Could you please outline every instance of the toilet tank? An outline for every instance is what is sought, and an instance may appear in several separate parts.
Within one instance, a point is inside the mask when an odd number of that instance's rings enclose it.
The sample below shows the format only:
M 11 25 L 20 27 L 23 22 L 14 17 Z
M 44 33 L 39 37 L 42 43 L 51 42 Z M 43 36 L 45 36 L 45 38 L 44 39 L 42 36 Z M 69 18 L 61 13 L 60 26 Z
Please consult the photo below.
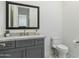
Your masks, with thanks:
M 61 38 L 59 37 L 53 37 L 52 39 L 52 43 L 55 44 L 60 44 L 61 42 Z

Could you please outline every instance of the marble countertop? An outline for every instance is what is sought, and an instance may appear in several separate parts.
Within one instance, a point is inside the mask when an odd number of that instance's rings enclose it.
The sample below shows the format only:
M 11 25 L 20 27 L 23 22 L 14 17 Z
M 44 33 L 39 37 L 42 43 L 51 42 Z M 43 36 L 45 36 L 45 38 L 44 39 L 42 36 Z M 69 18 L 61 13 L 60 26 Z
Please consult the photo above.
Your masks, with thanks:
M 35 39 L 39 38 L 37 39 L 41 38 L 45 38 L 45 35 L 32 35 L 30 36 L 16 36 L 6 37 L 2 37 L 0 38 L 0 42 L 6 41 L 10 41 L 19 40 L 24 40 L 27 39 L 25 40 L 31 39 Z

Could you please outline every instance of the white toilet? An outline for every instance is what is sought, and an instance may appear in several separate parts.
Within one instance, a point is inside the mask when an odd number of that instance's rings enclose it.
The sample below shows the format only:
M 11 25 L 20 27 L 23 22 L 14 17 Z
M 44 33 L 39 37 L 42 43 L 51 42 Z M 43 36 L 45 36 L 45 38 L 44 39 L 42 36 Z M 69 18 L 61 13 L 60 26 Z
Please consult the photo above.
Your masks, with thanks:
M 62 44 L 58 44 L 60 45 L 56 45 L 56 48 L 58 52 L 58 57 L 61 58 L 66 58 L 67 56 L 68 51 L 68 47 Z
M 53 38 L 52 42 L 53 40 L 52 45 L 52 47 L 56 49 L 58 54 L 58 58 L 66 58 L 68 53 L 68 47 L 60 42 L 58 39 L 59 38 L 54 37 L 56 38 Z

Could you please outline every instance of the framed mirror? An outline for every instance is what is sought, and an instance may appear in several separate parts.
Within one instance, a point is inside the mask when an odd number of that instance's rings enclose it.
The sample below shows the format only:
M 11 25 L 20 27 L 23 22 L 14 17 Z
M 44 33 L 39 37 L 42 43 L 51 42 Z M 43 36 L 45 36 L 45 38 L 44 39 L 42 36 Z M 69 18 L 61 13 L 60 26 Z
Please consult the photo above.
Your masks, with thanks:
M 23 4 L 12 2 L 6 1 L 6 29 L 39 29 L 39 6 L 36 6 Z

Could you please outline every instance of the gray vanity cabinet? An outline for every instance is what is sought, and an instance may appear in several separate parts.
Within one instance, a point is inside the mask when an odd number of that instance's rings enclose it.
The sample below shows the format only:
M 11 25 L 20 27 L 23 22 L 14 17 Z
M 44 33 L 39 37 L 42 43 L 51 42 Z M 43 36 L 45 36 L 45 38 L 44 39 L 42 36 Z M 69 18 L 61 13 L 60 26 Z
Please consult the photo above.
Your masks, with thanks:
M 43 47 L 41 46 L 35 46 L 33 47 L 27 47 L 27 49 L 25 51 L 25 57 L 30 58 L 43 58 L 45 56 L 43 54 L 44 50 L 43 52 Z
M 25 57 L 30 58 L 44 58 L 44 39 L 42 38 L 38 39 L 35 39 L 34 42 L 34 46 L 30 47 L 26 47 L 28 48 L 25 50 Z
M 31 39 L 25 40 L 27 39 L 20 40 L 10 41 L 0 42 L 0 58 L 43 58 L 44 56 L 44 38 L 40 38 L 38 39 Z

